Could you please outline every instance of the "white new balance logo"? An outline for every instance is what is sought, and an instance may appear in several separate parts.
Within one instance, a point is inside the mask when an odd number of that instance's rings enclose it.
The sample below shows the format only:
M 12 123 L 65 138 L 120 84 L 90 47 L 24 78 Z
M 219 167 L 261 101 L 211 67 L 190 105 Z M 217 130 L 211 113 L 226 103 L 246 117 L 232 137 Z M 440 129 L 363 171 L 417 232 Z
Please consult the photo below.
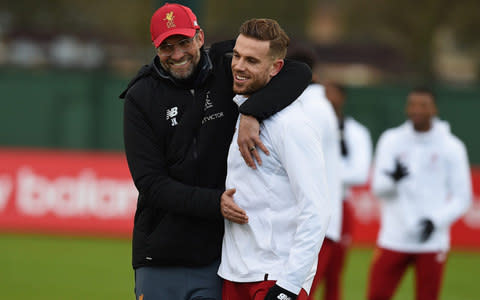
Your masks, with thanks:
M 166 119 L 169 120 L 171 118 L 175 117 L 178 113 L 178 107 L 174 107 L 170 109 L 167 109 L 166 114 Z
M 283 293 L 280 293 L 277 297 L 277 299 L 282 300 L 291 300 L 291 297 L 290 297 Z
M 170 109 L 167 109 L 166 114 L 166 120 L 171 120 L 171 126 L 175 126 L 178 125 L 177 121 L 175 117 L 177 116 L 178 112 L 178 107 L 174 107 Z

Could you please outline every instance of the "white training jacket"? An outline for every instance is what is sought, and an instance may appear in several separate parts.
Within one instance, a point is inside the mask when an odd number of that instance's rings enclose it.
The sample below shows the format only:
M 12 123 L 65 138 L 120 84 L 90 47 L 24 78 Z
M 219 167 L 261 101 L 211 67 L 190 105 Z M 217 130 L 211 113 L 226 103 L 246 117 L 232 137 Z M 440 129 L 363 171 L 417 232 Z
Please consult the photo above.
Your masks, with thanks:
M 345 117 L 344 122 L 344 138 L 348 151 L 348 156 L 342 156 L 341 163 L 342 167 L 341 172 L 342 179 L 345 195 L 348 195 L 350 186 L 367 184 L 372 158 L 372 140 L 368 129 L 363 125 L 351 117 Z
M 316 270 L 318 254 L 323 241 L 330 216 L 330 208 L 321 143 L 320 130 L 306 115 L 304 99 L 301 95 L 294 103 L 271 117 L 263 121 L 260 128 L 260 138 L 270 152 L 269 156 L 259 151 L 263 163 L 254 170 L 248 167 L 241 156 L 237 144 L 237 132 L 235 132 L 229 151 L 226 185 L 227 189 L 236 188 L 234 200 L 248 215 L 249 223 L 240 225 L 226 220 L 222 249 L 222 255 L 218 275 L 225 279 L 236 282 L 250 282 L 263 281 L 267 273 L 269 280 L 277 280 L 278 285 L 298 295 L 302 287 L 309 292 Z M 237 95 L 233 100 L 239 105 L 245 101 L 245 97 Z
M 340 241 L 343 212 L 342 203 L 343 196 L 342 179 L 342 167 L 340 147 L 340 135 L 338 125 L 338 120 L 332 105 L 330 101 L 326 98 L 325 89 L 322 85 L 313 83 L 309 85 L 301 96 L 302 100 L 308 107 L 304 113 L 320 128 L 322 149 L 324 155 L 326 174 L 332 212 L 329 224 L 326 233 L 326 237 L 336 242 Z
M 471 179 L 467 154 L 464 144 L 450 132 L 448 124 L 435 118 L 432 123 L 432 127 L 428 132 L 420 133 L 415 131 L 410 120 L 398 127 L 388 130 L 382 134 L 378 142 L 375 159 L 372 187 L 374 194 L 382 199 L 381 204 L 381 226 L 377 243 L 380 247 L 403 252 L 427 252 L 448 251 L 450 244 L 450 226 L 466 212 L 472 201 Z M 394 170 L 396 157 L 407 167 L 409 174 L 396 184 L 385 172 Z M 436 228 L 426 242 L 420 243 L 421 228 L 420 223 L 421 218 L 430 218 Z

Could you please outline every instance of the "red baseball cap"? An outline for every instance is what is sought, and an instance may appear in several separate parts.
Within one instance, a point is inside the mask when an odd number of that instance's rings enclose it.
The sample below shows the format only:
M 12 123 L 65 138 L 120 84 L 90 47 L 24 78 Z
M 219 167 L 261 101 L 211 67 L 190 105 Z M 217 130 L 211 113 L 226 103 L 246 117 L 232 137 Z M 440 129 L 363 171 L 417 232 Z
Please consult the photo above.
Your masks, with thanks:
M 159 8 L 153 15 L 151 19 L 150 29 L 152 42 L 156 48 L 168 37 L 174 35 L 183 35 L 192 38 L 195 34 L 197 29 L 201 29 L 197 22 L 197 18 L 190 8 L 179 4 L 171 4 L 167 3 Z

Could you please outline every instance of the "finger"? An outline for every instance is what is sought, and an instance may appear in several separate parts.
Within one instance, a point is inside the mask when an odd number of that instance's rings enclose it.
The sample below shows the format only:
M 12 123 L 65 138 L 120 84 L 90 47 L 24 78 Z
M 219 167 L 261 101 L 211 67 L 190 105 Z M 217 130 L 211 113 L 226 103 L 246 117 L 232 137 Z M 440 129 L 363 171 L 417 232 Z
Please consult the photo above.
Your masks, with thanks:
M 230 188 L 232 189 L 228 189 L 225 191 L 226 195 L 231 196 L 229 197 L 233 197 L 234 193 L 235 195 L 236 189 L 237 188 Z
M 248 223 L 248 217 L 233 215 L 229 215 L 226 219 L 232 222 L 239 224 L 244 224 Z
M 236 223 L 241 225 L 243 224 L 247 224 L 248 222 L 248 220 L 242 219 L 232 218 L 228 219 L 228 218 L 226 219 L 234 223 Z
M 222 194 L 220 202 L 220 209 L 222 216 L 226 218 L 228 214 L 228 206 L 232 203 L 234 204 L 233 196 L 236 191 L 235 187 L 231 189 L 228 189 Z
M 248 217 L 245 212 L 245 211 L 237 207 L 231 206 L 229 206 L 222 211 L 222 214 L 226 219 L 236 223 L 243 224 L 247 223 L 248 221 Z
M 256 170 L 256 166 L 250 151 L 249 150 L 249 146 L 245 144 L 245 145 L 240 147 L 240 150 L 242 157 L 247 165 L 252 168 Z
M 262 165 L 262 161 L 258 151 L 255 149 L 252 151 L 251 152 L 254 158 L 260 166 Z
M 243 219 L 247 218 L 247 215 L 245 211 L 241 210 L 230 209 L 226 211 L 228 211 L 229 216 L 241 219 Z
M 247 213 L 246 215 L 245 211 L 241 210 L 240 211 L 236 210 L 232 210 L 230 211 L 229 212 L 229 216 L 235 218 L 241 219 L 245 219 L 248 218 Z
M 250 139 L 240 139 L 240 135 L 237 140 L 237 144 L 238 144 L 241 155 L 247 165 L 248 166 L 254 169 L 255 169 L 256 166 L 252 156 L 250 152 L 250 147 L 249 143 L 251 144 L 254 142 L 250 142 Z
M 257 148 L 259 148 L 267 155 L 269 155 L 270 154 L 268 149 L 267 148 L 263 143 L 260 138 L 256 138 L 255 140 L 255 144 Z
M 232 202 L 228 204 L 227 209 L 229 211 L 233 214 L 244 216 L 247 216 L 246 211 L 239 207 L 236 203 L 232 201 Z

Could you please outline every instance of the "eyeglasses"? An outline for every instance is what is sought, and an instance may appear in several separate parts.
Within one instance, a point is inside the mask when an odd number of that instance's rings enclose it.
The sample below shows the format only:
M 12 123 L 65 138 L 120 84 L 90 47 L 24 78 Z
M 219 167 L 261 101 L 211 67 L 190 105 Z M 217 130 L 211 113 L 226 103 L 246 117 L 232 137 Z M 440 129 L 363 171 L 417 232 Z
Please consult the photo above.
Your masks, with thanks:
M 196 33 L 192 38 L 188 38 L 181 40 L 176 43 L 172 44 L 168 43 L 162 43 L 157 49 L 158 53 L 162 56 L 169 56 L 173 54 L 176 46 L 178 49 L 184 53 L 192 48 L 193 43 L 194 39 L 198 36 L 197 35 Z

